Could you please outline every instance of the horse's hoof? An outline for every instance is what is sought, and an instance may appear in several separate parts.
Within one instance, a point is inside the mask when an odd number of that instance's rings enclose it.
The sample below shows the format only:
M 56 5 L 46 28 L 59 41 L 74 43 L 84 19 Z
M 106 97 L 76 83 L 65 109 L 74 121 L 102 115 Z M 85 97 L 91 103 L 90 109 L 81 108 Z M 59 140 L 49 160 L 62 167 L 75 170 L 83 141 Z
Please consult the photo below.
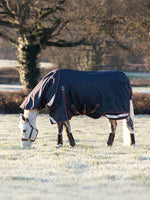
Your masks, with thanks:
M 71 141 L 73 142 L 70 142 L 70 146 L 73 147 L 75 146 L 75 141 Z
M 71 145 L 68 145 L 72 148 L 75 147 L 75 144 Z
M 131 145 L 134 147 L 137 147 L 136 143 Z
M 106 144 L 106 148 L 107 146 L 108 148 L 113 146 L 111 145 Z
M 112 147 L 112 144 L 110 144 L 106 143 L 107 148 L 108 147 Z
M 58 144 L 57 143 L 56 148 L 59 148 L 63 146 L 63 144 Z

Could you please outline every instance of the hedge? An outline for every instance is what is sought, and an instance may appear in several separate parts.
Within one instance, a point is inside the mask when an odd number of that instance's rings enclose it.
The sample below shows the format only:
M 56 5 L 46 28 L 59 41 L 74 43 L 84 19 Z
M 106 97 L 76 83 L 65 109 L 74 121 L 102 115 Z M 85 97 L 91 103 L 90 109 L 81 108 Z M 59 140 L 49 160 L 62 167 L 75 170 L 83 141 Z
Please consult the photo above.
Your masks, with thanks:
M 23 101 L 27 94 L 26 93 L 22 91 L 16 92 L 11 92 L 1 91 L 0 94 L 0 113 L 3 114 L 14 114 L 22 112 L 22 111 L 19 107 L 19 106 Z M 134 93 L 133 96 L 133 100 L 134 110 L 135 114 L 150 114 L 150 94 L 138 93 Z

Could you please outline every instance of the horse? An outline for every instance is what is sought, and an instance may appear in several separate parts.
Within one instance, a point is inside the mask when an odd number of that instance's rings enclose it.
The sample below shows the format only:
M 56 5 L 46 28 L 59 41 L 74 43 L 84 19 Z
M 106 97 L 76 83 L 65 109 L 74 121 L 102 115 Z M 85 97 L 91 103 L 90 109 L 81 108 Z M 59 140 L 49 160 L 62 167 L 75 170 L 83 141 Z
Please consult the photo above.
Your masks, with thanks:
M 131 145 L 135 146 L 134 125 L 134 114 L 132 98 L 132 90 L 129 79 L 123 72 L 117 71 L 81 71 L 66 69 L 57 69 L 50 72 L 45 76 L 42 79 L 32 91 L 28 95 L 20 106 L 20 108 L 24 110 L 24 112 L 21 116 L 20 124 L 21 138 L 21 148 L 31 147 L 31 144 L 35 141 L 38 134 L 38 131 L 36 127 L 36 118 L 40 110 L 48 106 L 49 110 L 50 120 L 51 124 L 57 124 L 58 128 L 57 141 L 57 147 L 63 147 L 63 139 L 62 134 L 64 126 L 65 127 L 68 138 L 69 143 L 71 147 L 75 147 L 75 140 L 71 131 L 70 121 L 73 116 L 84 115 L 96 119 L 102 116 L 108 118 L 110 126 L 109 127 L 109 134 L 108 139 L 106 144 L 109 146 L 112 146 L 114 141 L 117 125 L 117 120 L 124 120 L 123 127 L 124 127 L 123 131 L 124 135 L 123 139 L 125 145 Z M 127 140 L 126 138 L 127 134 L 129 136 Z

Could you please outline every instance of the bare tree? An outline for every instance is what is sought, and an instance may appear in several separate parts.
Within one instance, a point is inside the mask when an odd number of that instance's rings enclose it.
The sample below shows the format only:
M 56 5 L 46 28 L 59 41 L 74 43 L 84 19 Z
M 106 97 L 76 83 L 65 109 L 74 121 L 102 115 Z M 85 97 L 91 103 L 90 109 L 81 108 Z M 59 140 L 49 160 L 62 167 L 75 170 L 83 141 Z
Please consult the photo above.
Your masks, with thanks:
M 137 3 L 137 0 L 128 0 L 124 1 L 120 0 L 91 0 L 83 0 L 80 1 L 79 12 L 84 14 L 79 16 L 84 19 L 79 22 L 90 34 L 90 37 L 88 41 L 92 45 L 88 46 L 82 46 L 70 49 L 72 50 L 64 49 L 59 50 L 52 48 L 53 52 L 50 54 L 54 57 L 50 59 L 53 59 L 61 67 L 67 66 L 68 67 L 73 66 L 79 69 L 89 70 L 108 69 L 116 69 L 125 70 L 126 67 L 131 68 L 130 63 L 139 63 L 143 64 L 143 70 L 149 70 L 148 63 L 150 43 L 149 36 L 150 29 L 149 12 L 149 0 L 142 0 Z M 135 66 L 134 64 L 132 70 L 136 70 Z M 62 58 L 59 60 L 60 56 Z M 57 51 L 57 54 L 54 53 Z
M 88 69 L 88 65 L 92 65 L 90 69 L 99 69 L 101 64 L 105 65 L 110 58 L 117 57 L 113 54 L 117 48 L 118 56 L 122 51 L 135 53 L 140 51 L 140 53 L 146 56 L 145 60 L 149 63 L 149 42 L 150 24 L 149 17 L 150 11 L 149 0 L 141 0 L 139 3 L 135 0 L 128 0 L 124 1 L 120 0 L 75 0 L 73 1 L 67 0 L 0 0 L 0 37 L 16 45 L 18 52 L 18 60 L 19 64 L 18 68 L 21 80 L 25 88 L 32 89 L 36 84 L 39 73 L 38 62 L 38 58 L 42 50 L 48 47 L 58 48 L 53 50 L 52 54 L 55 59 L 53 60 L 62 60 L 70 54 L 70 59 L 66 59 L 69 66 L 71 61 L 82 64 L 77 68 L 82 69 Z M 92 46 L 84 46 L 84 48 L 74 49 L 71 54 L 68 49 L 62 57 L 63 51 L 58 50 L 59 47 L 75 47 L 82 44 L 89 44 Z M 110 59 L 110 64 L 112 63 Z
M 17 47 L 18 55 L 18 62 L 19 64 L 18 69 L 20 74 L 20 78 L 23 85 L 25 89 L 32 89 L 37 83 L 37 79 L 39 75 L 38 57 L 42 49 L 44 49 L 48 46 L 65 47 L 71 47 L 76 46 L 82 44 L 85 40 L 80 35 L 76 35 L 75 27 L 68 28 L 70 24 L 74 22 L 73 15 L 67 14 L 70 5 L 64 0 L 41 0 L 43 1 L 35 0 L 13 0 L 15 1 L 7 0 L 0 0 L 0 37 L 8 41 L 13 44 Z

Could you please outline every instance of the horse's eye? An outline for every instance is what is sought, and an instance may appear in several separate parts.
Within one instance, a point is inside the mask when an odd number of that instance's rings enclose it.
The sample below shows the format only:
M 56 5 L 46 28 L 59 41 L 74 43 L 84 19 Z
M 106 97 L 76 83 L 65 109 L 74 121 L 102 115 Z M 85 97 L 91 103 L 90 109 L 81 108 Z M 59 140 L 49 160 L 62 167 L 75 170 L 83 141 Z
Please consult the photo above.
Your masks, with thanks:
M 25 131 L 27 130 L 23 130 L 23 133 L 27 132 Z

